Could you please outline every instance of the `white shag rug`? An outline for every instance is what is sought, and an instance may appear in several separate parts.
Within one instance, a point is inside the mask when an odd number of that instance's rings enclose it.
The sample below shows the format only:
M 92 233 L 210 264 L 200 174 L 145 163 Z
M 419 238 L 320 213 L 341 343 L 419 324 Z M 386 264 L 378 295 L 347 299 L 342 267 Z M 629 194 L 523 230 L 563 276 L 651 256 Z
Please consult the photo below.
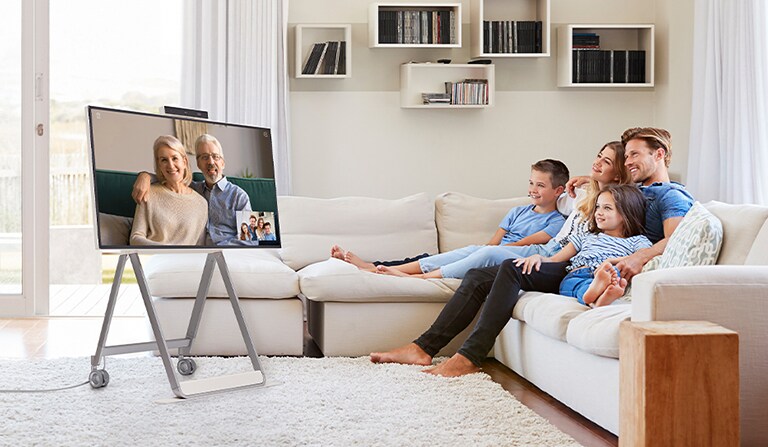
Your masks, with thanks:
M 163 445 L 200 446 L 423 446 L 445 445 L 468 446 L 578 446 L 576 442 L 519 402 L 483 373 L 448 379 L 421 373 L 418 366 L 371 364 L 367 358 L 259 358 L 270 386 L 198 397 L 171 404 L 157 403 L 173 396 L 160 359 L 155 357 L 110 358 L 105 362 L 111 383 L 105 388 L 94 390 L 88 385 L 64 391 L 30 394 L 0 393 L 0 445 L 112 446 Z M 56 388 L 86 381 L 91 366 L 88 358 L 0 360 L 0 389 Z M 196 358 L 198 368 L 195 378 L 250 371 L 249 358 Z

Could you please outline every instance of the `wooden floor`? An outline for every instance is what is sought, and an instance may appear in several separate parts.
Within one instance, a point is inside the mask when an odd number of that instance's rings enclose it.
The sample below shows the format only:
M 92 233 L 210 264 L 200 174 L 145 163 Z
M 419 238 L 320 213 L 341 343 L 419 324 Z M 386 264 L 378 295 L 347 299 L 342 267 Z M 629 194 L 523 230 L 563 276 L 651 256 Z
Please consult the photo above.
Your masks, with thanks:
M 0 319 L 0 358 L 33 358 L 80 357 L 93 355 L 99 338 L 103 318 L 49 317 L 44 318 Z M 577 414 L 495 360 L 490 358 L 483 366 L 483 370 L 495 381 L 522 403 L 585 446 L 618 446 L 618 438 Z M 114 318 L 110 328 L 109 344 L 119 344 L 148 341 L 153 339 L 145 317 L 121 317 Z M 312 339 L 305 333 L 305 355 L 314 357 L 322 355 Z M 149 355 L 149 352 L 131 355 Z

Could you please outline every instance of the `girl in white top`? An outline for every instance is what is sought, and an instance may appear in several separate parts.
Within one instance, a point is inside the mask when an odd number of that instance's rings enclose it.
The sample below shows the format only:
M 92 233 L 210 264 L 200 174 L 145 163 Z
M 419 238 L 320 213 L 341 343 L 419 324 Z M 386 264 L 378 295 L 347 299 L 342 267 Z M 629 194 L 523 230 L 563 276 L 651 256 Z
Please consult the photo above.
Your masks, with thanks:
M 130 240 L 130 245 L 184 245 L 191 246 L 204 244 L 208 219 L 208 203 L 203 197 L 188 186 L 191 182 L 192 176 L 185 150 L 181 142 L 175 136 L 159 136 L 155 141 L 153 147 L 155 162 L 155 172 L 159 183 L 151 185 L 149 190 L 150 200 L 137 205 Z

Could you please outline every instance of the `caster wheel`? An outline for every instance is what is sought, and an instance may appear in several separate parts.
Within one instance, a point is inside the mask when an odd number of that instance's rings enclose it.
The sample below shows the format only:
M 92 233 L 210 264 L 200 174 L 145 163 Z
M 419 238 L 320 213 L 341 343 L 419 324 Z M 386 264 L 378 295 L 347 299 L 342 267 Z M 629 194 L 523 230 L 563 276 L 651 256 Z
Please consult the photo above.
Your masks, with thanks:
M 180 358 L 177 364 L 177 369 L 180 374 L 184 376 L 192 375 L 196 370 L 197 366 L 193 359 L 185 358 Z
M 109 375 L 106 370 L 100 369 L 102 370 L 95 370 L 90 373 L 89 377 L 89 381 L 92 388 L 99 388 L 106 387 L 109 382 Z

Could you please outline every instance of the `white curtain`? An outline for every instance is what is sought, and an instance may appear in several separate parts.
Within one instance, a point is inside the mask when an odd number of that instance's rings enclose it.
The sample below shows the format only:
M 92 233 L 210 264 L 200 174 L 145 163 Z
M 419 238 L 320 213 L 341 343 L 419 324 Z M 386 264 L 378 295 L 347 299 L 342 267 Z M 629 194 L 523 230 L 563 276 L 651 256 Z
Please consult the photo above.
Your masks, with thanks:
M 699 201 L 717 200 L 733 203 L 752 203 L 768 205 L 768 32 L 768 9 L 765 0 L 696 0 L 694 30 L 693 97 L 687 186 Z
M 181 106 L 207 110 L 211 119 L 270 128 L 272 132 L 273 154 L 275 160 L 277 192 L 281 195 L 291 194 L 287 56 L 287 32 L 288 0 L 189 0 L 185 2 L 184 19 L 184 40 Z

